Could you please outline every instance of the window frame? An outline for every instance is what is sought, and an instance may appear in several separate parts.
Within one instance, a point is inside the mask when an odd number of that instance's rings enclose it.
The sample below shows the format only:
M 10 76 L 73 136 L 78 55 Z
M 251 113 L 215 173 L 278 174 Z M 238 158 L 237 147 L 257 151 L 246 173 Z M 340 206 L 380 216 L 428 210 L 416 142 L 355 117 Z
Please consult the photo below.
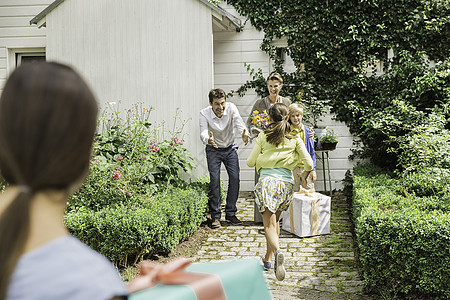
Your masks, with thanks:
M 22 60 L 22 57 L 38 56 L 42 56 L 46 58 L 46 52 L 44 47 L 30 47 L 28 48 L 8 48 L 7 51 L 7 73 L 9 74 L 19 66 Z

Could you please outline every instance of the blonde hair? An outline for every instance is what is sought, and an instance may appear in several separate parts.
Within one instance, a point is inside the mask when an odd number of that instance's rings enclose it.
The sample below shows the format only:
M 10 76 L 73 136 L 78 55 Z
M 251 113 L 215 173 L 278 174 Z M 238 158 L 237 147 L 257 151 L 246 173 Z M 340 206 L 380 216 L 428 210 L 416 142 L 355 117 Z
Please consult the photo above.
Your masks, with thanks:
M 294 104 L 289 105 L 288 109 L 289 111 L 289 116 L 291 116 L 295 114 L 296 113 L 300 113 L 302 117 L 303 115 L 304 117 L 304 110 L 302 105 L 297 103 L 292 103 Z

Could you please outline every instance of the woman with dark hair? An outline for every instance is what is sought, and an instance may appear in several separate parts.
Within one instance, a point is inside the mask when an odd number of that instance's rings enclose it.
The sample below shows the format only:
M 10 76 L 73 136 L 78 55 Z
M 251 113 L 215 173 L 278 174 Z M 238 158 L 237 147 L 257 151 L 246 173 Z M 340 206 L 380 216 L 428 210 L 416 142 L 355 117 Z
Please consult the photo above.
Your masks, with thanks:
M 29 63 L 20 67 L 13 72 L 6 83 L 0 101 L 0 170 L 9 187 L 0 196 L 0 299 L 109 299 L 127 295 L 127 289 L 113 265 L 105 258 L 70 235 L 63 223 L 63 217 L 68 197 L 77 190 L 88 173 L 98 109 L 94 96 L 82 78 L 72 68 L 56 63 Z
M 259 134 L 247 162 L 248 167 L 255 167 L 259 175 L 259 179 L 254 189 L 255 197 L 255 201 L 259 210 L 262 214 L 264 228 L 267 245 L 266 253 L 262 260 L 266 270 L 272 268 L 272 258 L 274 254 L 274 269 L 277 280 L 284 280 L 285 276 L 284 261 L 284 255 L 280 248 L 279 241 L 280 227 L 279 223 L 281 212 L 288 209 L 292 199 L 294 184 L 293 171 L 301 161 L 306 172 L 302 176 L 302 182 L 305 181 L 313 167 L 313 163 L 303 141 L 297 135 L 293 135 L 290 131 L 288 108 L 284 103 L 276 103 L 270 107 L 268 113 L 271 123 L 269 128 Z

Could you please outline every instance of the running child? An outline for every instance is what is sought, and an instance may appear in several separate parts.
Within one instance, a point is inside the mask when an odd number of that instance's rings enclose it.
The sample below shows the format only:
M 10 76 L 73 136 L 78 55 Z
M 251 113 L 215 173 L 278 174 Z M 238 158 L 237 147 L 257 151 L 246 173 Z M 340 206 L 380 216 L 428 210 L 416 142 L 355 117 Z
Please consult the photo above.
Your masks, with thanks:
M 272 267 L 272 258 L 274 254 L 274 268 L 276 279 L 280 281 L 285 279 L 284 254 L 280 249 L 279 241 L 280 227 L 279 220 L 282 211 L 287 210 L 292 201 L 294 188 L 294 180 L 292 171 L 296 168 L 301 160 L 306 171 L 301 179 L 305 181 L 310 172 L 313 168 L 313 161 L 308 153 L 304 143 L 298 136 L 293 135 L 290 131 L 288 108 L 285 104 L 280 103 L 276 103 L 269 109 L 268 113 L 271 123 L 270 128 L 259 134 L 257 138 L 253 149 L 247 161 L 248 167 L 255 167 L 260 176 L 254 190 L 256 196 L 255 200 L 263 218 L 263 222 L 267 245 L 266 255 L 262 258 L 266 271 Z

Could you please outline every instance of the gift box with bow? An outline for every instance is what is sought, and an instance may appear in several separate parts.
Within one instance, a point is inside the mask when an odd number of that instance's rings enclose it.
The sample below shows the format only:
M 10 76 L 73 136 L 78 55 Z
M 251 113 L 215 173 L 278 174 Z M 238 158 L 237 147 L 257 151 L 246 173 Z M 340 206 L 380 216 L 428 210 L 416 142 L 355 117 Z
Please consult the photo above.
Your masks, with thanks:
M 226 262 L 208 263 L 193 263 L 192 265 L 188 259 L 180 259 L 164 264 L 153 264 L 141 265 L 141 273 L 147 274 L 136 279 L 128 286 L 133 285 L 132 289 L 141 291 L 131 293 L 128 300 L 149 300 L 153 299 L 178 300 L 231 300 L 236 299 L 261 300 L 272 299 L 271 295 L 267 287 L 263 272 L 263 268 L 259 259 L 245 259 Z M 151 287 L 142 288 L 149 285 Z
M 326 234 L 330 234 L 330 221 L 331 197 L 315 192 L 303 189 L 301 189 L 299 193 L 294 193 L 292 202 L 288 210 L 282 213 L 282 229 L 290 232 L 300 237 L 305 237 Z

